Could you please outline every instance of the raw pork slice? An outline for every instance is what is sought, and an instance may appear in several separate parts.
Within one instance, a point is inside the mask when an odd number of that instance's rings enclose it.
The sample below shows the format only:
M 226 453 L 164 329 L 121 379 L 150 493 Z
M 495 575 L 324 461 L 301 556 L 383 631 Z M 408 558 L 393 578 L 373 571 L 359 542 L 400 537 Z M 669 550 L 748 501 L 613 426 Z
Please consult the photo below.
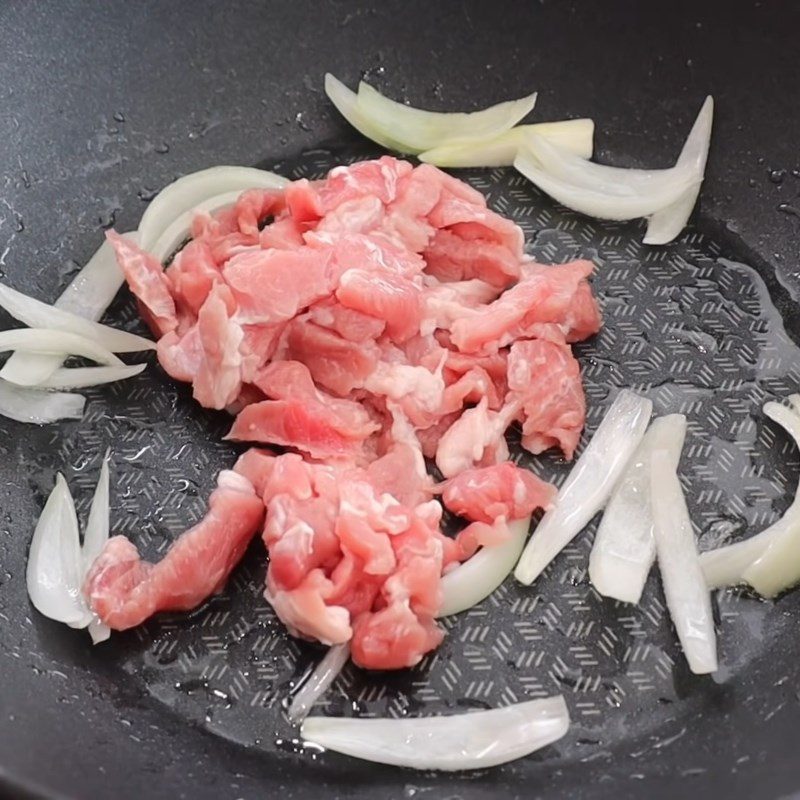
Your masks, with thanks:
M 191 609 L 222 588 L 230 573 L 241 557 L 260 524 L 264 514 L 263 504 L 246 478 L 232 471 L 223 471 L 218 478 L 218 484 L 209 501 L 209 509 L 204 519 L 177 539 L 159 562 L 154 564 L 142 560 L 135 545 L 122 536 L 113 536 L 93 564 L 87 576 L 83 591 L 91 608 L 105 624 L 116 630 L 124 630 L 136 626 L 158 611 L 178 611 Z

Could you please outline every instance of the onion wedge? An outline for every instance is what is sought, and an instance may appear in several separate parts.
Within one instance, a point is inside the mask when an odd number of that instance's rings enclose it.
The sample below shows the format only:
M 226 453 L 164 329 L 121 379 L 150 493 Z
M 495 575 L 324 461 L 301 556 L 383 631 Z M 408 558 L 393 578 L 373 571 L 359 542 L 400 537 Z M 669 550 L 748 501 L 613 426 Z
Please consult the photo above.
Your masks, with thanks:
M 631 456 L 639 444 L 646 430 L 652 410 L 652 402 L 628 390 L 622 390 L 612 404 L 591 440 L 561 487 L 552 509 L 545 514 L 530 539 L 515 569 L 515 578 L 526 585 L 532 583 L 555 557 L 588 523 L 605 504 Z
M 86 609 L 80 591 L 82 568 L 78 524 L 72 497 L 63 476 L 58 474 L 55 486 L 46 503 L 33 534 L 26 574 L 28 593 L 35 608 L 45 616 L 56 621 L 69 624 L 79 622 L 85 617 Z
M 162 263 L 180 247 L 190 234 L 193 220 L 196 214 L 205 212 L 212 214 L 235 204 L 242 192 L 237 190 L 216 195 L 201 202 L 175 219 L 158 238 L 149 251 L 152 255 Z
M 139 247 L 148 251 L 158 240 L 176 219 L 210 198 L 225 193 L 234 191 L 241 192 L 251 188 L 270 189 L 281 189 L 287 185 L 288 180 L 272 172 L 249 167 L 231 166 L 217 166 L 183 176 L 161 190 L 145 211 L 139 225 Z
M 94 341 L 78 334 L 39 328 L 28 328 L 7 330 L 0 332 L 0 352 L 19 349 L 54 355 L 65 354 L 83 357 L 110 366 L 124 366 L 123 362 L 112 353 Z
M 687 223 L 699 195 L 700 183 L 685 191 L 683 195 L 670 205 L 652 215 L 649 220 L 647 230 L 643 242 L 650 245 L 659 245 L 668 243 L 678 236 Z M 704 102 L 676 163 L 675 168 L 692 170 L 702 183 L 709 150 L 713 119 L 714 106 L 712 97 L 708 96 Z
M 668 608 L 691 671 L 696 674 L 708 674 L 717 670 L 716 638 L 709 591 L 700 566 L 694 533 L 682 489 L 674 465 L 674 455 L 664 449 L 653 450 L 651 461 L 651 496 L 657 556 Z
M 43 391 L 36 389 L 20 387 L 0 379 L 0 415 L 22 423 L 45 424 L 64 419 L 78 419 L 82 417 L 85 405 L 85 398 L 77 394 Z
M 692 171 L 685 169 L 652 170 L 632 170 L 601 165 L 577 157 L 555 146 L 541 136 L 528 135 L 524 149 L 520 150 L 514 162 L 514 167 L 544 192 L 566 207 L 592 217 L 611 220 L 627 220 L 649 216 L 675 202 L 699 182 Z
M 519 703 L 502 708 L 455 715 L 405 719 L 369 719 L 314 717 L 306 719 L 301 728 L 301 736 L 305 740 L 334 751 L 369 761 L 423 770 L 438 770 L 449 771 L 487 768 L 525 756 L 556 741 L 565 735 L 569 726 L 568 710 L 562 695 Z
M 40 389 L 64 389 L 85 388 L 128 379 L 139 374 L 146 368 L 147 364 L 138 364 L 134 365 L 64 368 L 58 368 L 47 378 L 36 386 Z
M 73 313 L 47 304 L 0 283 L 0 307 L 4 308 L 11 316 L 28 326 L 73 333 L 101 343 L 107 350 L 117 353 L 128 353 L 155 349 L 156 343 L 140 336 L 86 319 Z
M 350 658 L 350 647 L 348 643 L 344 643 L 331 646 L 323 658 L 293 698 L 288 711 L 288 717 L 291 722 L 296 724 L 301 722 L 308 714 L 311 709 L 332 684 Z
M 594 123 L 591 119 L 575 119 L 516 126 L 498 136 L 486 139 L 445 144 L 435 147 L 420 154 L 418 160 L 444 168 L 493 167 L 512 166 L 518 152 L 528 134 L 538 134 L 559 147 L 579 157 L 587 159 L 593 155 L 593 145 Z
M 104 242 L 61 294 L 54 304 L 56 308 L 73 313 L 93 321 L 99 320 L 113 300 L 124 282 L 124 276 L 117 263 L 113 249 L 108 241 Z M 0 371 L 0 378 L 22 385 L 36 385 L 53 373 L 64 361 L 63 354 L 51 355 L 22 352 L 13 354 Z M 134 242 L 138 242 L 138 232 L 122 234 Z
M 443 604 L 437 616 L 443 617 L 459 613 L 472 607 L 483 600 L 499 587 L 513 569 L 522 551 L 530 526 L 531 517 L 513 521 L 508 525 L 511 536 L 507 541 L 501 544 L 483 547 L 470 558 L 443 576 L 441 580 L 441 587 L 443 594 Z
M 800 559 L 797 554 L 800 550 L 800 483 L 794 501 L 781 518 L 759 534 L 746 540 L 700 554 L 700 562 L 707 585 L 712 589 L 746 582 L 764 597 L 771 598 L 800 582 Z M 784 428 L 800 447 L 800 395 L 791 395 L 792 408 L 773 402 L 766 403 L 763 410 L 765 414 Z
M 498 135 L 510 129 L 534 109 L 537 95 L 533 93 L 519 99 L 505 102 L 471 113 L 449 113 L 425 111 L 389 99 L 363 81 L 358 86 L 357 104 L 360 111 L 376 128 L 391 132 L 391 137 L 403 145 L 405 152 L 416 154 L 452 141 L 479 140 Z
M 655 557 L 655 544 L 650 493 L 651 456 L 655 449 L 663 450 L 669 454 L 671 468 L 677 469 L 686 433 L 686 420 L 683 415 L 675 414 L 654 419 L 614 490 L 604 511 L 594 542 L 589 562 L 590 581 L 600 594 L 628 603 L 638 603 Z

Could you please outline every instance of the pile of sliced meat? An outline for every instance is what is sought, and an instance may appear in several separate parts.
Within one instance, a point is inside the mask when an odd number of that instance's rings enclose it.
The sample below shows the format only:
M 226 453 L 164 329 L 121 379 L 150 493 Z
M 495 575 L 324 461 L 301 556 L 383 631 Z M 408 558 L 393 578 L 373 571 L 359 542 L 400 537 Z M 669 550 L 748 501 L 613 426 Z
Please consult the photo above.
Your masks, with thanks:
M 386 158 L 334 168 L 324 181 L 296 180 L 283 191 L 247 190 L 233 207 L 214 216 L 197 215 L 190 240 L 167 268 L 123 237 L 109 234 L 128 282 L 157 338 L 160 364 L 175 379 L 189 383 L 199 404 L 236 414 L 228 439 L 268 446 L 245 452 L 232 471 L 222 472 L 206 518 L 177 541 L 159 565 L 142 562 L 133 544 L 113 537 L 89 574 L 85 590 L 96 613 L 113 628 L 129 628 L 161 609 L 189 609 L 220 588 L 259 526 L 270 557 L 265 596 L 292 633 L 330 644 L 350 641 L 355 662 L 369 668 L 411 667 L 439 643 L 440 576 L 482 547 L 506 540 L 507 523 L 551 502 L 554 489 L 510 462 L 504 434 L 513 422 L 521 425 L 523 446 L 534 454 L 556 446 L 570 459 L 584 425 L 585 403 L 579 368 L 569 345 L 597 332 L 601 319 L 587 279 L 593 268 L 587 261 L 544 267 L 524 255 L 522 229 L 489 209 L 482 194 L 433 167 Z M 455 539 L 441 532 L 443 505 L 466 521 Z M 437 484 L 425 468 L 431 459 L 445 480 Z

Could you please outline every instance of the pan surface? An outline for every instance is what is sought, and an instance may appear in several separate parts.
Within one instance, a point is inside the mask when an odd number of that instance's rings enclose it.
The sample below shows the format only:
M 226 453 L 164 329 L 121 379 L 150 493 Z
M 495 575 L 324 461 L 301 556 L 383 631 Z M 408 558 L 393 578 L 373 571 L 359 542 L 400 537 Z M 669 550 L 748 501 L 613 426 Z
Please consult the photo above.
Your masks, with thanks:
M 600 598 L 585 574 L 594 525 L 581 535 L 531 588 L 508 584 L 475 609 L 448 621 L 444 646 L 413 670 L 382 676 L 346 668 L 320 712 L 398 716 L 488 707 L 561 692 L 568 702 L 574 723 L 566 739 L 524 761 L 474 775 L 443 777 L 372 766 L 304 750 L 281 712 L 289 690 L 320 656 L 320 649 L 288 638 L 261 596 L 266 558 L 255 542 L 224 592 L 191 615 L 167 615 L 94 649 L 85 636 L 40 618 L 24 597 L 24 564 L 30 532 L 57 470 L 63 470 L 84 513 L 105 447 L 113 449 L 113 531 L 131 536 L 153 559 L 202 513 L 216 473 L 231 463 L 237 450 L 221 440 L 230 420 L 196 407 L 189 393 L 153 366 L 135 380 L 93 392 L 83 421 L 35 429 L 0 419 L 0 770 L 11 794 L 26 786 L 45 795 L 151 797 L 362 796 L 432 797 L 561 796 L 702 796 L 713 786 L 733 797 L 785 795 L 800 788 L 791 735 L 800 721 L 798 689 L 800 593 L 767 604 L 738 589 L 715 597 L 722 668 L 712 679 L 689 674 L 670 625 L 658 579 L 651 575 L 641 606 L 629 607 Z M 710 173 L 702 211 L 679 240 L 665 249 L 641 246 L 642 224 L 600 224 L 562 209 L 508 170 L 461 172 L 497 209 L 523 226 L 529 254 L 546 263 L 589 257 L 599 266 L 593 283 L 604 307 L 605 327 L 596 338 L 578 347 L 590 409 L 584 443 L 619 387 L 634 387 L 652 398 L 657 413 L 685 412 L 691 421 L 681 469 L 702 549 L 761 530 L 787 508 L 796 488 L 800 458 L 785 434 L 760 413 L 765 400 L 783 397 L 800 386 L 800 326 L 794 276 L 783 260 L 797 259 L 797 220 L 776 206 L 794 202 L 800 186 L 789 160 L 765 160 L 783 147 L 777 133 L 773 150 L 759 149 L 737 181 Z M 256 160 L 291 177 L 318 177 L 333 165 L 376 154 L 331 118 L 317 94 L 324 65 L 308 56 L 294 64 L 303 75 L 283 75 L 279 59 L 265 89 L 268 108 L 290 87 L 266 144 L 253 134 L 239 135 L 228 113 L 250 114 L 263 98 L 241 52 L 228 66 L 202 50 L 216 21 L 223 47 L 255 47 L 245 29 L 208 4 L 203 30 L 169 42 L 213 72 L 190 118 L 152 110 L 101 82 L 108 102 L 82 155 L 61 144 L 72 173 L 37 166 L 40 143 L 19 141 L 0 244 L 7 279 L 24 290 L 51 297 L 75 267 L 67 260 L 96 247 L 100 225 L 135 226 L 138 199 L 176 174 L 213 163 Z M 584 90 L 563 113 L 593 114 L 619 131 L 609 157 L 651 165 L 636 126 L 670 122 L 655 158 L 676 150 L 704 93 L 715 92 L 720 110 L 712 164 L 741 146 L 715 69 L 658 99 L 642 123 L 648 89 L 634 78 L 639 108 L 622 98 L 605 110 L 596 103 L 584 64 Z M 403 29 L 390 38 L 387 10 L 332 4 L 319 12 L 348 41 L 352 28 L 407 48 L 396 82 L 389 65 L 397 57 L 374 46 L 364 58 L 375 80 L 416 97 L 412 54 L 424 52 Z M 478 50 L 468 30 L 493 31 L 496 66 L 509 76 L 504 58 L 521 63 L 525 40 L 472 4 L 451 8 L 457 30 L 440 39 Z M 168 59 L 146 38 L 156 22 L 114 6 L 95 18 L 97 58 L 112 75 L 121 68 L 103 42 L 127 19 L 142 58 Z M 561 30 L 574 51 L 583 41 L 594 7 L 538 13 L 510 3 L 504 10 Z M 473 100 L 513 95 L 520 77 L 495 85 L 491 68 L 475 82 Z M 545 478 L 561 479 L 568 468 L 556 457 L 532 458 L 512 445 L 513 454 Z M 133 302 L 122 292 L 107 318 L 141 330 Z M 255 9 L 259 24 L 291 27 L 285 11 L 267 6 Z M 61 4 L 63 28 L 75 45 L 79 8 Z M 771 217 L 735 213 L 742 196 L 769 209 Z M 220 109 L 212 86 L 230 85 L 242 96 Z M 35 49 L 53 40 L 26 23 L 17 23 Z M 41 135 L 73 125 L 41 119 Z M 450 93 L 444 73 L 429 99 Z M 624 72 L 610 46 L 605 68 Z M 20 125 L 35 129 L 30 99 Z M 581 61 L 565 51 L 563 61 L 577 71 Z M 136 73 L 136 61 L 125 55 L 123 67 Z M 664 59 L 682 57 L 663 43 Z M 342 59 L 342 77 L 356 77 Z M 786 125 L 800 133 L 797 116 Z

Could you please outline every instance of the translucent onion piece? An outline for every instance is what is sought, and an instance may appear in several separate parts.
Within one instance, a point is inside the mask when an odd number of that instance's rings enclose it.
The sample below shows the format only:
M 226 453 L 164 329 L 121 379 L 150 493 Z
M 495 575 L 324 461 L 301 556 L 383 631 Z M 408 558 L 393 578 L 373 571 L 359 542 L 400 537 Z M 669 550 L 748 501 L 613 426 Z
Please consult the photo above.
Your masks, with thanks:
M 596 164 L 568 153 L 550 143 L 543 136 L 527 135 L 525 148 L 520 150 L 514 162 L 514 167 L 544 192 L 563 205 L 578 212 L 601 219 L 626 220 L 649 216 L 675 202 L 699 182 L 693 171 L 683 168 L 650 171 L 625 169 Z
M 515 576 L 521 583 L 530 584 L 568 543 L 579 533 L 605 504 L 631 456 L 643 437 L 651 415 L 652 403 L 628 390 L 622 390 L 612 404 L 591 440 L 561 487 L 553 508 L 544 515 L 529 541 L 515 570 Z
M 69 389 L 90 387 L 127 379 L 138 375 L 146 368 L 147 364 L 137 364 L 135 365 L 64 368 L 58 368 L 47 378 L 36 386 L 37 388 L 58 389 Z
M 77 394 L 44 391 L 20 387 L 0 379 L 0 415 L 24 423 L 45 424 L 64 419 L 78 419 L 82 417 L 85 405 L 85 398 Z
M 107 451 L 103 459 L 97 485 L 96 486 L 85 530 L 82 551 L 82 561 L 85 573 L 100 553 L 109 537 L 110 518 L 109 497 L 109 469 L 110 451 Z
M 17 349 L 49 354 L 65 354 L 83 357 L 107 365 L 124 366 L 123 362 L 112 353 L 94 341 L 78 334 L 39 328 L 27 328 L 0 331 L 0 352 Z
M 408 152 L 403 144 L 395 140 L 379 125 L 368 117 L 359 107 L 357 95 L 332 75 L 328 73 L 325 77 L 325 91 L 329 99 L 350 125 L 367 138 L 388 149 L 400 152 Z
M 650 461 L 653 450 L 661 449 L 668 453 L 672 469 L 677 469 L 685 437 L 687 419 L 682 415 L 676 414 L 657 418 L 651 424 L 614 490 L 604 511 L 594 542 L 589 562 L 590 581 L 600 594 L 628 603 L 638 603 L 655 557 L 655 544 L 650 496 Z
M 124 276 L 117 263 L 113 249 L 109 242 L 105 241 L 74 278 L 54 303 L 55 307 L 94 321 L 99 320 L 113 300 L 124 282 Z M 29 353 L 14 353 L 0 371 L 0 377 L 21 385 L 34 385 L 41 382 L 63 363 L 63 355 L 49 355 Z M 123 234 L 133 241 L 138 243 L 138 232 Z
M 668 608 L 691 671 L 696 674 L 707 674 L 717 670 L 716 639 L 709 592 L 699 561 L 694 533 L 683 493 L 674 465 L 674 456 L 664 450 L 654 450 L 651 459 L 651 494 L 657 557 Z
M 472 113 L 448 113 L 425 111 L 391 100 L 366 83 L 361 81 L 358 88 L 357 105 L 362 114 L 378 128 L 391 132 L 391 137 L 403 145 L 405 152 L 418 153 L 454 141 L 477 140 L 499 135 L 511 128 L 535 108 L 536 92 L 514 101 L 504 102 Z
M 707 585 L 712 589 L 746 582 L 765 597 L 772 597 L 800 582 L 800 559 L 797 554 L 800 550 L 800 483 L 793 502 L 782 517 L 762 532 L 746 540 L 700 554 L 700 562 Z M 800 395 L 793 395 L 789 398 L 793 407 L 789 408 L 773 401 L 764 405 L 764 413 L 784 428 L 800 447 Z
M 559 147 L 581 158 L 591 158 L 593 151 L 594 122 L 590 119 L 575 119 L 516 126 L 498 136 L 486 139 L 440 145 L 419 155 L 419 160 L 441 167 L 454 168 L 512 166 L 526 135 L 532 133 L 540 135 Z
M 563 696 L 521 702 L 503 708 L 453 715 L 407 719 L 370 719 L 315 717 L 307 718 L 301 729 L 303 739 L 331 750 L 369 761 L 423 770 L 438 770 L 451 771 L 487 768 L 523 757 L 556 741 L 565 735 L 569 726 L 569 714 Z
M 188 237 L 191 231 L 192 222 L 196 214 L 204 212 L 211 214 L 234 205 L 242 192 L 238 190 L 233 190 L 207 199 L 177 217 L 159 237 L 148 251 L 162 263 L 179 248 Z
M 74 333 L 98 342 L 111 352 L 124 353 L 155 349 L 155 343 L 141 336 L 98 323 L 39 301 L 0 283 L 0 307 L 4 308 L 11 316 L 28 326 Z
M 299 723 L 305 718 L 311 709 L 333 683 L 350 658 L 350 648 L 348 643 L 331 646 L 326 654 L 293 698 L 288 711 L 288 718 L 293 723 Z
M 288 183 L 287 179 L 268 171 L 248 167 L 232 166 L 217 166 L 184 176 L 165 187 L 153 200 L 144 213 L 139 225 L 139 246 L 148 251 L 178 217 L 210 198 L 225 193 L 235 191 L 241 192 L 251 188 L 272 189 L 281 189 Z
M 443 603 L 438 616 L 443 617 L 462 612 L 481 602 L 500 586 L 513 569 L 522 551 L 530 525 L 530 517 L 508 523 L 512 537 L 502 544 L 483 547 L 470 558 L 442 577 L 441 584 L 443 595 Z
M 650 217 L 643 243 L 652 245 L 669 244 L 683 229 L 687 223 L 697 200 L 700 189 L 700 183 L 688 190 L 677 200 L 662 210 L 658 211 Z M 713 118 L 713 98 L 709 95 L 704 102 L 676 163 L 676 168 L 692 169 L 699 180 L 703 180 L 709 149 Z
M 73 501 L 64 477 L 59 474 L 55 486 L 46 503 L 33 534 L 27 566 L 27 587 L 31 601 L 40 613 L 53 620 L 69 624 L 78 623 L 84 618 L 86 611 L 80 591 L 81 580 L 83 574 L 79 538 L 78 524 Z

